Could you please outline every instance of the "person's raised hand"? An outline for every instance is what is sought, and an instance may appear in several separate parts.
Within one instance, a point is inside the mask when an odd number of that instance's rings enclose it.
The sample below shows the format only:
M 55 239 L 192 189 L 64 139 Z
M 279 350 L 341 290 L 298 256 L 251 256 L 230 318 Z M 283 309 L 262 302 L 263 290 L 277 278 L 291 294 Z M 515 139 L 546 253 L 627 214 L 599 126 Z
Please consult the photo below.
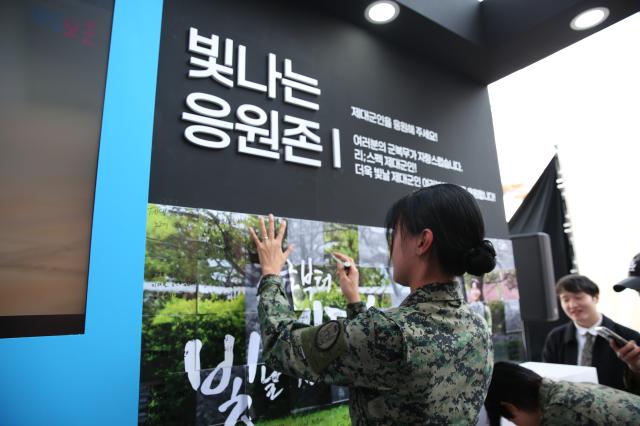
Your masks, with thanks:
M 266 228 L 263 217 L 259 219 L 262 238 L 259 238 L 256 232 L 253 228 L 249 229 L 250 234 L 256 246 L 263 275 L 274 274 L 279 275 L 294 247 L 293 245 L 289 245 L 286 251 L 282 251 L 282 242 L 285 234 L 286 226 L 286 221 L 282 219 L 277 235 L 275 235 L 275 221 L 274 216 L 270 213 L 268 229 Z

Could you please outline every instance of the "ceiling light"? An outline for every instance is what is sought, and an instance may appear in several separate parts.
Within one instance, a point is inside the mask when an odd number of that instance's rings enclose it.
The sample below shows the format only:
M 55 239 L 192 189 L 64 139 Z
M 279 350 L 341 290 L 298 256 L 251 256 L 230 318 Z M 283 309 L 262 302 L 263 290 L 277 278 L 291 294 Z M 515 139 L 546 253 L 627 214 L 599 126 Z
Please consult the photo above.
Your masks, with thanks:
M 572 29 L 577 31 L 586 30 L 594 27 L 600 24 L 608 18 L 609 14 L 609 9 L 605 7 L 598 7 L 587 10 L 583 12 L 578 15 L 572 20 L 570 25 Z
M 393 1 L 383 0 L 372 2 L 365 10 L 365 16 L 368 21 L 377 24 L 384 24 L 393 21 L 398 15 L 399 11 L 399 7 L 397 3 Z

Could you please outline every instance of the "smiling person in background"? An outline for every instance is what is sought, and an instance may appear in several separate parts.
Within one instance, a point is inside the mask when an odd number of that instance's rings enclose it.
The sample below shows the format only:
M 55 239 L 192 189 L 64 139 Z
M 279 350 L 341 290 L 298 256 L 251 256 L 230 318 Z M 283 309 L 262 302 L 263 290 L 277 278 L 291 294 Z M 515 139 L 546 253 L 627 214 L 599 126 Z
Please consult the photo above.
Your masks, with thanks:
M 607 386 L 640 394 L 640 348 L 637 344 L 640 340 L 640 333 L 616 323 L 599 312 L 597 306 L 599 299 L 599 287 L 584 275 L 567 275 L 559 280 L 556 285 L 556 292 L 560 300 L 562 308 L 571 321 L 552 330 L 547 337 L 542 354 L 543 362 L 588 366 L 594 366 L 597 370 L 599 383 Z M 625 346 L 619 347 L 597 335 L 595 329 L 598 325 L 606 327 L 629 341 Z

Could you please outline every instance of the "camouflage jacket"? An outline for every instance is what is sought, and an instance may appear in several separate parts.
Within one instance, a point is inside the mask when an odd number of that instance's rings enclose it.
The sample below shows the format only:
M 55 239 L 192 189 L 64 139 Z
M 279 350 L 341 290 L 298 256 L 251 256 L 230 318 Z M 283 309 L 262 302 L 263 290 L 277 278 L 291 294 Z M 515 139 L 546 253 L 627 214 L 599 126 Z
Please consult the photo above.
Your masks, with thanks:
M 271 275 L 262 280 L 259 290 L 260 298 L 258 309 L 263 345 L 263 359 L 271 368 L 296 377 L 333 384 L 350 386 L 350 416 L 354 425 L 422 424 L 475 425 L 489 385 L 493 363 L 491 335 L 483 319 L 470 312 L 462 300 L 458 285 L 453 283 L 428 285 L 410 294 L 399 307 L 383 311 L 373 308 L 367 310 L 362 303 L 348 305 L 348 318 L 328 322 L 318 326 L 311 326 L 297 322 L 279 278 Z
M 594 425 L 640 425 L 640 397 L 627 392 L 597 384 L 585 383 L 574 383 L 561 381 L 555 382 L 544 378 L 540 390 L 540 403 L 542 414 L 541 426 Z

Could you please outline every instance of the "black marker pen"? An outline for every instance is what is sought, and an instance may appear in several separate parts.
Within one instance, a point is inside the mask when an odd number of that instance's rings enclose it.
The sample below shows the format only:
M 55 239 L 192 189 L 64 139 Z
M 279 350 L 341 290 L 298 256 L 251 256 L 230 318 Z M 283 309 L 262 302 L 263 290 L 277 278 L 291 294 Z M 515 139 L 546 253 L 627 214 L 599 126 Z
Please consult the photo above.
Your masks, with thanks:
M 337 255 L 333 254 L 332 255 L 336 261 L 343 263 L 343 267 L 345 271 L 349 270 L 351 266 L 351 263 L 347 261 L 344 261 L 336 256 Z

